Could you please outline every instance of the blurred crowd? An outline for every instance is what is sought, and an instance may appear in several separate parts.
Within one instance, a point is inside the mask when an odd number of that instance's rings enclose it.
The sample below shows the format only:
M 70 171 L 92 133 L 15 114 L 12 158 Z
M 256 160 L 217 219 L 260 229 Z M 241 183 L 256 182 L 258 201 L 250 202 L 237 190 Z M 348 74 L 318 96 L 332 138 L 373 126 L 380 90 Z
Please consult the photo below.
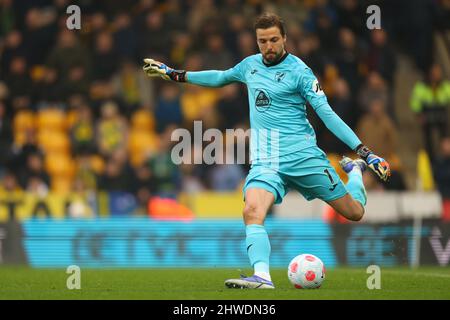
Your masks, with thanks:
M 450 28 L 449 1 L 402 0 L 391 1 L 323 0 L 288 1 L 236 0 L 105 0 L 101 1 L 87 0 L 74 1 L 62 0 L 0 0 L 0 172 L 5 190 L 26 190 L 44 196 L 49 190 L 83 192 L 87 190 L 131 191 L 144 206 L 152 195 L 177 195 L 180 191 L 219 190 L 234 190 L 240 187 L 249 165 L 175 165 L 170 158 L 171 145 L 170 136 L 173 129 L 182 127 L 191 130 L 194 120 L 203 120 L 203 129 L 248 128 L 248 105 L 245 87 L 239 84 L 213 89 L 146 79 L 141 69 L 143 57 L 150 57 L 163 61 L 171 66 L 188 70 L 228 69 L 247 56 L 258 52 L 252 26 L 255 17 L 265 11 L 276 12 L 287 22 L 287 50 L 304 60 L 320 80 L 332 108 L 376 153 L 384 156 L 391 163 L 394 173 L 390 184 L 382 184 L 372 177 L 365 177 L 369 189 L 405 190 L 401 157 L 398 153 L 398 115 L 395 111 L 393 98 L 397 51 L 409 55 L 424 75 L 432 74 L 428 81 L 442 83 L 442 73 L 432 61 L 432 33 Z M 316 130 L 319 146 L 336 159 L 350 150 L 327 130 L 311 111 L 310 120 Z M 368 30 L 366 26 L 366 7 L 372 4 L 380 5 L 383 30 Z M 81 30 L 68 30 L 66 7 L 75 3 L 81 7 Z M 411 111 L 423 113 L 423 91 L 418 93 Z M 447 110 L 450 101 L 444 94 L 442 103 Z

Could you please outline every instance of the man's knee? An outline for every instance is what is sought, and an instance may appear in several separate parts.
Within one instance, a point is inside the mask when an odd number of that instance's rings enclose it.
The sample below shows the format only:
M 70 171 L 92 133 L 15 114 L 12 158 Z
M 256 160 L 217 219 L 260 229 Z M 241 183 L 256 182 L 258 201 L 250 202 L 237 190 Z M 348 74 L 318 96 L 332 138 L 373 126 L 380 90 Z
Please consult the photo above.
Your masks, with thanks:
M 349 219 L 353 221 L 359 221 L 363 218 L 364 214 L 364 207 L 357 201 L 356 200 L 354 204 L 351 208 L 351 211 L 349 215 Z
M 247 203 L 246 202 L 243 212 L 244 220 L 246 224 L 262 224 L 264 221 L 265 213 L 264 213 L 262 208 L 258 204 L 251 202 Z

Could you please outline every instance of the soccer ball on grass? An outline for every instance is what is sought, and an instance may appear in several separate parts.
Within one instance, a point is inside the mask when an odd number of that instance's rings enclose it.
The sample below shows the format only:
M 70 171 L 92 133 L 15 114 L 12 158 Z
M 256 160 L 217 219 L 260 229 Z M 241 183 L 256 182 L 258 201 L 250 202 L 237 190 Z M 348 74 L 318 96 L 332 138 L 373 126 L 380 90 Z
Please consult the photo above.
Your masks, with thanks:
M 311 254 L 301 254 L 292 259 L 289 265 L 288 270 L 288 277 L 290 281 L 296 288 L 301 289 L 306 289 L 319 288 L 324 280 L 325 278 L 325 267 L 322 261 L 317 257 Z

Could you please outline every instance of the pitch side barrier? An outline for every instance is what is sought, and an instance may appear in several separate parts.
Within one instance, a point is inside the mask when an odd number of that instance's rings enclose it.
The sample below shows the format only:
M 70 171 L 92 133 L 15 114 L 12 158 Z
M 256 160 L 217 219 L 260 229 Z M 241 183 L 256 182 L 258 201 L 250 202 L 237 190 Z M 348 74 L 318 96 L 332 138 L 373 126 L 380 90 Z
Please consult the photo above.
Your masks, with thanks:
M 37 268 L 49 267 L 64 268 L 71 265 L 94 268 L 124 268 L 219 267 L 241 268 L 248 265 L 248 258 L 245 251 L 245 227 L 240 219 L 197 219 L 189 221 L 162 221 L 145 218 L 52 219 L 44 218 L 26 220 L 22 223 L 10 222 L 0 224 L 0 264 L 27 264 Z M 439 219 L 423 219 L 419 227 L 412 218 L 392 223 L 328 223 L 318 219 L 291 219 L 271 218 L 265 223 L 271 239 L 272 250 L 271 263 L 273 267 L 285 268 L 293 256 L 305 252 L 320 256 L 328 268 L 344 265 L 353 266 L 367 266 L 373 264 L 381 266 L 416 265 L 435 265 L 448 266 L 450 258 L 450 223 L 443 222 Z

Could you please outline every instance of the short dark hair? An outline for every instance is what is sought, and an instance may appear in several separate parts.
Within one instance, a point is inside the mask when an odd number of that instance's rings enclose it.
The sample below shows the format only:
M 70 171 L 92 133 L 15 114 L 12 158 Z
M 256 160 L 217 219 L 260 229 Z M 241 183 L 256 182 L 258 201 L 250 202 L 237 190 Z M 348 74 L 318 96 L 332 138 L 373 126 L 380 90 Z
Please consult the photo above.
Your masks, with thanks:
M 278 15 L 271 13 L 263 13 L 263 14 L 259 16 L 256 20 L 254 24 L 254 29 L 263 29 L 267 29 L 274 26 L 278 27 L 282 36 L 284 37 L 286 33 L 285 30 L 284 22 Z

